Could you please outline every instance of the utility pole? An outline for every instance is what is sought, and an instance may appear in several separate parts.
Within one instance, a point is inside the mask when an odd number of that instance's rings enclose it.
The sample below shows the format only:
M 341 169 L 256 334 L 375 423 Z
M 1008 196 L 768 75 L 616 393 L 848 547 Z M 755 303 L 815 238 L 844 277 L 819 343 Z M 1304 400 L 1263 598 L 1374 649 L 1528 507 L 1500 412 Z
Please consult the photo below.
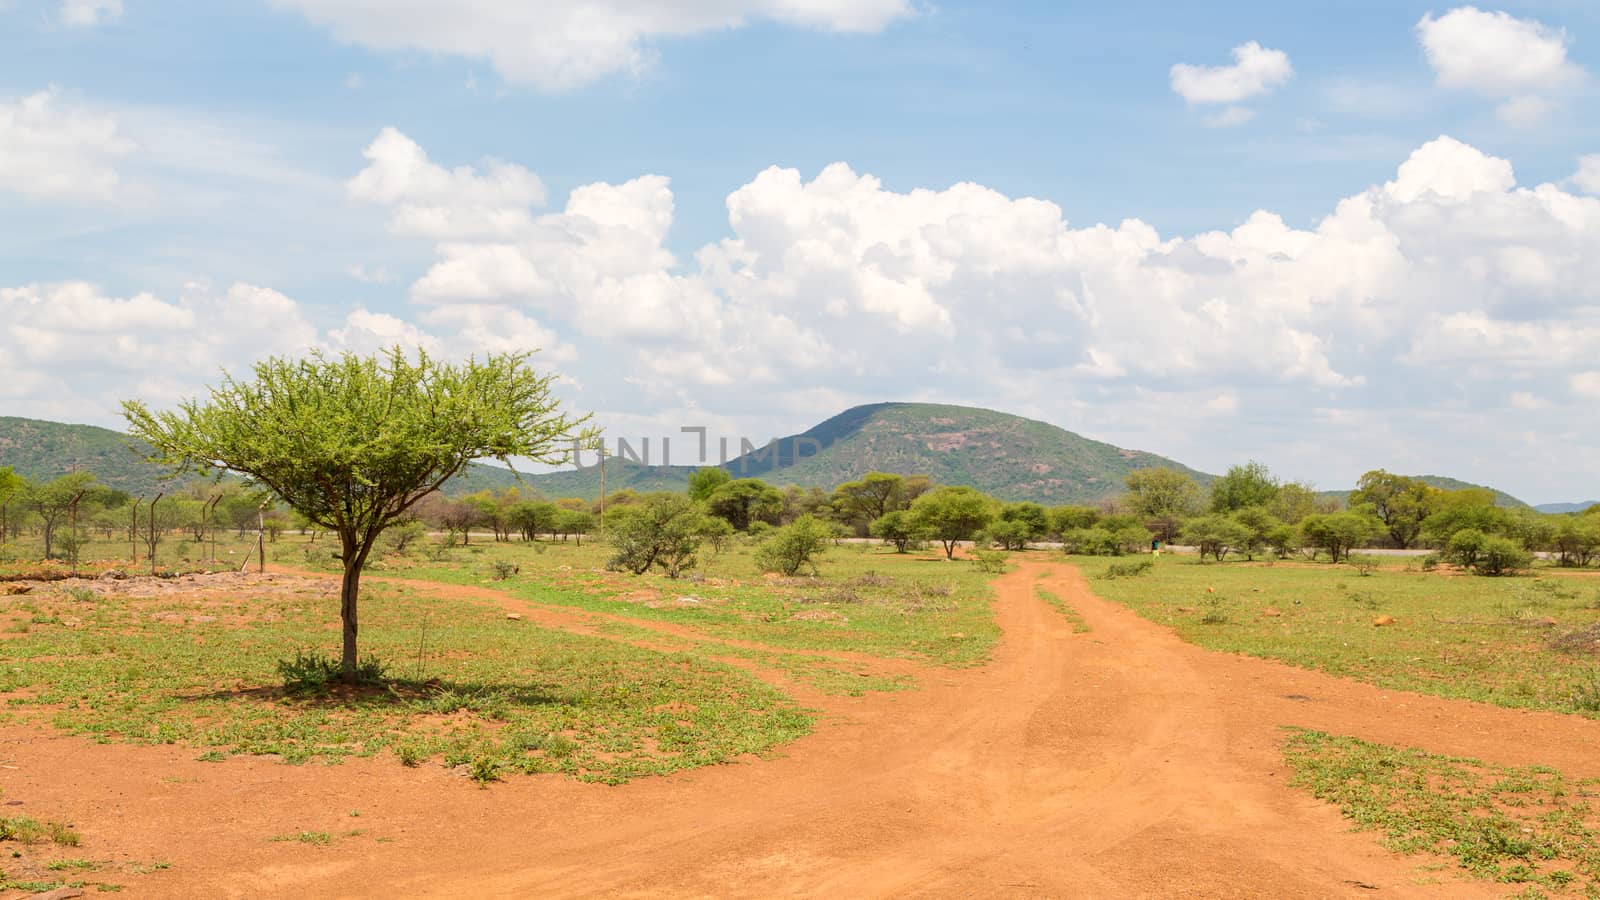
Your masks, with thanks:
M 265 501 L 258 506 L 258 545 L 257 549 L 258 559 L 258 573 L 265 573 L 265 565 L 264 511 L 270 501 Z

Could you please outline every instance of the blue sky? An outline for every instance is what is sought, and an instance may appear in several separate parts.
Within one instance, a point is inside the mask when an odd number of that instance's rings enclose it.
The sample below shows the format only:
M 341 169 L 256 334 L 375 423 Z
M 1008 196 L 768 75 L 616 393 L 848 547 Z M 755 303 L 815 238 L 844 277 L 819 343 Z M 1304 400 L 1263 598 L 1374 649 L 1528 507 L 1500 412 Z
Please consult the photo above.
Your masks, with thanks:
M 535 339 L 571 381 L 572 402 L 598 411 L 615 435 L 673 434 L 682 423 L 760 437 L 799 429 L 852 403 L 900 397 L 973 403 L 1014 411 L 1214 470 L 1253 456 L 1285 475 L 1339 487 L 1376 465 L 1489 481 L 1537 501 L 1600 497 L 1600 475 L 1561 462 L 1590 457 L 1599 434 L 1580 412 L 1600 396 L 1600 304 L 1592 259 L 1600 253 L 1600 129 L 1593 76 L 1600 71 L 1600 6 L 1576 0 L 1530 0 L 1471 7 L 1374 0 L 1332 3 L 914 3 L 909 0 L 624 0 L 530 4 L 302 0 L 196 5 L 136 0 L 16 0 L 0 4 L 0 304 L 12 325 L 0 350 L 0 404 L 18 414 L 115 424 L 115 399 L 134 390 L 159 402 L 194 393 L 222 367 L 311 345 L 362 350 L 395 339 L 465 354 Z M 575 188 L 609 186 L 595 204 L 568 206 Z M 154 375 L 119 357 L 159 357 Z M 1183 83 L 1174 66 L 1210 67 Z

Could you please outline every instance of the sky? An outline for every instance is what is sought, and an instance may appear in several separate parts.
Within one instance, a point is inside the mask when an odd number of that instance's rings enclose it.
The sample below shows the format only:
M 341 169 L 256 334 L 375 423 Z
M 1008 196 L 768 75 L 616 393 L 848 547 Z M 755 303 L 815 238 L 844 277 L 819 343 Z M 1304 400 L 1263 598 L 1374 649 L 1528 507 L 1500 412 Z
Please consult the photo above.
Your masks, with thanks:
M 1017 413 L 1213 472 L 1253 458 L 1283 477 L 1341 489 L 1372 467 L 1488 483 L 1533 502 L 1600 499 L 1600 3 L 1556 0 L 1458 6 L 1392 1 L 963 3 L 914 0 L 245 0 L 207 5 L 149 0 L 0 0 L 0 413 L 119 427 L 121 399 L 170 405 L 265 356 L 420 346 L 449 358 L 537 348 L 536 367 L 561 374 L 561 397 L 619 439 L 674 438 L 675 463 L 694 463 L 683 427 L 762 444 L 860 403 L 899 399 L 959 403 Z

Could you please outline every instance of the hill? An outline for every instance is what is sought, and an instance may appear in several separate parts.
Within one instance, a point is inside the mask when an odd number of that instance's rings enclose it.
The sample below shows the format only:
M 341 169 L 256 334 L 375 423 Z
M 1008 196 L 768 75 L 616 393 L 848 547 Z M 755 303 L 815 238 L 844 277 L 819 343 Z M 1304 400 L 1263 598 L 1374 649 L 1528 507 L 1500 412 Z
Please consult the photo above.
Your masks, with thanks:
M 1574 503 L 1547 503 L 1534 506 L 1537 511 L 1545 513 L 1556 514 L 1578 513 L 1600 504 L 1599 500 Z
M 144 461 L 150 448 L 125 434 L 96 426 L 61 423 L 15 417 L 0 417 L 0 467 L 11 467 L 18 474 L 32 481 L 49 480 L 74 471 L 93 472 L 103 484 L 136 495 L 149 495 L 172 488 L 169 471 Z M 448 493 L 459 494 L 490 488 L 497 489 L 517 485 L 514 474 L 498 466 L 475 465 L 447 485 Z
M 109 429 L 13 417 L 0 417 L 0 467 L 9 466 L 18 474 L 32 481 L 49 480 L 74 471 L 92 471 L 104 484 L 134 494 L 153 494 L 162 488 L 164 472 L 143 461 L 148 449 L 125 435 Z
M 792 483 L 829 489 L 873 471 L 929 475 L 939 484 L 969 485 L 1004 500 L 1032 500 L 1047 504 L 1088 503 L 1121 493 L 1126 474 L 1142 467 L 1167 466 L 1187 473 L 1206 483 L 1214 477 L 1155 454 L 1124 449 L 1080 436 L 1051 424 L 990 410 L 928 403 L 879 403 L 852 408 L 807 430 L 730 461 L 723 467 L 736 477 L 760 477 L 778 484 Z

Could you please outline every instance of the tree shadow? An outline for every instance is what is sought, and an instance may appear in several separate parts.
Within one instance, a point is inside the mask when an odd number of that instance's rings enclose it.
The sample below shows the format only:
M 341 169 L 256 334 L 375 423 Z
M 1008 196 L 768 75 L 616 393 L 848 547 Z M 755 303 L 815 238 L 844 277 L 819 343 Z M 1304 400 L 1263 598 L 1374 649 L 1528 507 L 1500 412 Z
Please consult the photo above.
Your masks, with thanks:
M 351 683 L 335 681 L 312 685 L 294 685 L 276 684 L 175 695 L 175 699 L 182 701 L 254 701 L 308 709 L 375 709 L 424 706 L 443 697 L 457 697 L 463 700 L 462 707 L 470 706 L 472 700 L 485 700 L 521 707 L 559 705 L 570 703 L 569 699 L 531 686 L 437 679 L 385 678 Z

